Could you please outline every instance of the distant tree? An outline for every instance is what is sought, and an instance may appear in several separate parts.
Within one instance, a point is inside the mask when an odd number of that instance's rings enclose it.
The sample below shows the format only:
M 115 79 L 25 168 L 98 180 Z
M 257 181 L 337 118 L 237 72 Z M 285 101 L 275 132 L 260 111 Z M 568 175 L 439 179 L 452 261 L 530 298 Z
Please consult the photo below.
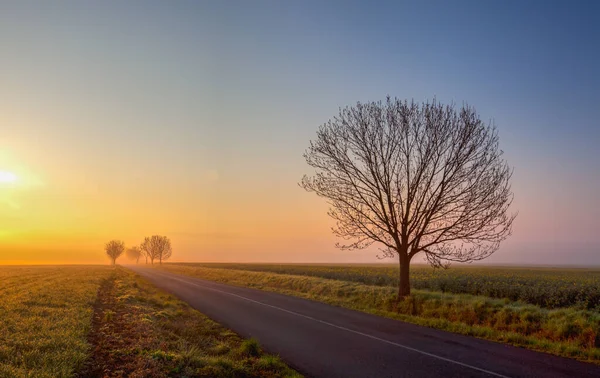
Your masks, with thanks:
M 148 259 L 150 259 L 150 260 L 153 265 L 154 257 L 153 252 L 151 249 L 150 242 L 150 238 L 146 237 L 142 243 L 141 242 L 140 247 L 146 259 L 146 264 L 148 264 Z
M 145 238 L 141 245 L 141 248 L 144 252 L 146 256 L 150 259 L 152 264 L 154 263 L 154 260 L 158 259 L 160 264 L 164 261 L 170 258 L 172 254 L 172 249 L 171 242 L 169 238 L 165 236 L 153 235 L 153 236 Z
M 159 263 L 162 264 L 162 262 L 168 260 L 172 255 L 172 247 L 170 239 L 169 239 L 165 237 L 165 241 L 164 245 L 159 254 Z
M 132 246 L 134 247 L 131 247 L 126 250 L 126 254 L 129 259 L 136 261 L 136 264 L 139 264 L 139 260 L 142 255 L 142 251 L 141 251 L 140 247 L 136 246 Z
M 377 242 L 384 257 L 397 257 L 399 262 L 399 298 L 410 294 L 409 266 L 412 258 L 422 253 L 433 267 L 447 267 L 450 262 L 469 262 L 486 258 L 498 249 L 501 242 L 510 235 L 515 214 L 508 213 L 513 197 L 510 185 L 512 171 L 504 159 L 495 125 L 482 122 L 474 109 L 466 104 L 457 110 L 454 106 L 444 106 L 437 102 L 420 104 L 388 98 L 386 102 L 372 102 L 340 109 L 339 115 L 320 127 L 314 140 L 304 154 L 307 164 L 315 169 L 315 175 L 303 177 L 300 185 L 306 190 L 326 199 L 330 206 L 328 215 L 335 220 L 334 234 L 349 242 L 336 245 L 343 249 L 363 249 Z
M 149 256 L 147 252 L 144 249 L 143 245 L 140 245 L 140 250 L 142 255 L 144 256 L 145 260 L 145 264 L 148 264 L 148 260 Z
M 144 242 L 143 242 L 138 246 L 140 254 L 140 259 L 142 256 L 145 260 L 145 264 L 148 264 L 149 255 L 147 251 L 146 252 L 146 247 L 144 244 Z
M 125 244 L 123 241 L 117 240 L 112 240 L 107 243 L 106 242 L 105 249 L 106 253 L 111 259 L 112 265 L 115 265 L 116 263 L 117 258 L 121 256 L 123 253 L 125 249 Z

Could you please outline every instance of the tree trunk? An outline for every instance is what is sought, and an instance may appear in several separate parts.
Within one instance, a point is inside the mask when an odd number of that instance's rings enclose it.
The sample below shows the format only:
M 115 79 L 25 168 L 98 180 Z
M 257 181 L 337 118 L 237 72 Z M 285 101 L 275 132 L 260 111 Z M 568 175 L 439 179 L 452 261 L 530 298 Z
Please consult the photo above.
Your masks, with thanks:
M 410 279 L 409 275 L 410 267 L 410 260 L 407 255 L 400 252 L 399 265 L 399 284 L 398 297 L 403 298 L 410 295 Z

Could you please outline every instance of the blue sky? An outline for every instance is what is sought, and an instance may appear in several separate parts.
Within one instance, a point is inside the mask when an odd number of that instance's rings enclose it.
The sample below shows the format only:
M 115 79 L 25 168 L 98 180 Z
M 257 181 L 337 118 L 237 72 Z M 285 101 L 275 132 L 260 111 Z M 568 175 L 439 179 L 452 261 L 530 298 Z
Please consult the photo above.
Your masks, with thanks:
M 232 259 L 289 260 L 280 247 L 294 245 L 296 259 L 311 261 L 372 261 L 373 253 L 345 253 L 334 250 L 323 205 L 295 185 L 307 168 L 301 156 L 318 126 L 336 114 L 338 107 L 393 96 L 421 101 L 430 99 L 474 105 L 484 119 L 493 119 L 500 130 L 501 145 L 515 171 L 513 185 L 518 216 L 513 236 L 489 262 L 600 263 L 599 243 L 596 236 L 600 214 L 600 161 L 597 150 L 600 135 L 597 111 L 600 95 L 600 2 L 588 1 L 341 2 L 216 1 L 194 2 L 1 2 L 0 6 L 0 146 L 19 164 L 41 177 L 63 199 L 68 191 L 86 193 L 86 202 L 100 196 L 124 198 L 144 190 L 152 193 L 137 205 L 155 213 L 157 219 L 186 219 L 180 222 L 157 222 L 154 227 L 187 236 L 177 241 L 185 259 L 214 259 L 226 255 Z M 237 241 L 206 241 L 206 235 L 236 235 Z M 98 213 L 79 209 L 79 216 L 93 225 Z M 265 246 L 274 237 L 259 230 L 282 227 L 273 245 Z M 40 221 L 31 232 L 53 232 Z

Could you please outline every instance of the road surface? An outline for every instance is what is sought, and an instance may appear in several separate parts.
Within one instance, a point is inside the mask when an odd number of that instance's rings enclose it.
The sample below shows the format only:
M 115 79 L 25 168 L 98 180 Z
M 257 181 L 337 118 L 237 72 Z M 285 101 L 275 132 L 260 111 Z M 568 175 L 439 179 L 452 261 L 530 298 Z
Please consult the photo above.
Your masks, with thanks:
M 267 351 L 277 354 L 292 367 L 309 377 L 545 377 L 600 377 L 600 366 L 590 364 L 515 347 L 415 325 L 299 298 L 247 288 L 237 287 L 132 265 L 132 270 L 143 276 L 158 287 L 175 295 L 206 315 L 243 336 L 256 338 Z

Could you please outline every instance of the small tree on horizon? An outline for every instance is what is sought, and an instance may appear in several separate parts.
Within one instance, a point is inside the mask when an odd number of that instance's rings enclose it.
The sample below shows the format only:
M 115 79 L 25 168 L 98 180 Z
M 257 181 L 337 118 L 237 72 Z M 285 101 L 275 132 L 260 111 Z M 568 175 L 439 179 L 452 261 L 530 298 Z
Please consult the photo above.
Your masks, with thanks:
M 512 172 L 503 158 L 496 127 L 483 123 L 472 107 L 465 105 L 458 110 L 453 106 L 444 106 L 437 102 L 418 104 L 388 97 L 386 102 L 370 102 L 340 109 L 339 115 L 320 127 L 314 140 L 304 154 L 307 164 L 316 170 L 313 176 L 304 176 L 300 184 L 304 189 L 326 199 L 330 207 L 328 215 L 335 220 L 334 234 L 348 242 L 337 246 L 343 249 L 363 249 L 377 242 L 384 257 L 397 257 L 399 264 L 399 281 L 398 296 L 403 297 L 410 294 L 409 268 L 411 259 L 422 254 L 433 267 L 447 267 L 450 262 L 469 262 L 486 258 L 497 250 L 501 242 L 510 235 L 516 214 L 507 214 L 513 198 L 510 183 Z
M 131 247 L 126 250 L 126 254 L 129 259 L 133 260 L 138 264 L 139 264 L 139 260 L 142 255 L 142 252 L 139 246 L 135 246 Z
M 154 258 L 155 258 L 151 249 L 149 237 L 146 237 L 142 243 L 141 242 L 140 247 L 146 259 L 146 264 L 148 264 L 148 260 L 149 258 L 152 265 L 153 265 Z
M 105 251 L 107 255 L 111 258 L 111 261 L 112 265 L 116 265 L 116 260 L 122 255 L 125 250 L 125 244 L 123 241 L 117 240 L 112 240 L 105 244 Z
M 162 262 L 167 260 L 171 257 L 172 253 L 172 247 L 171 242 L 169 238 L 165 236 L 163 236 L 163 245 L 160 251 L 159 256 L 159 264 L 163 265 L 162 264 Z
M 164 261 L 170 258 L 172 254 L 172 249 L 171 242 L 169 238 L 165 236 L 153 235 L 153 236 L 145 238 L 141 245 L 141 249 L 143 250 L 145 255 L 150 259 L 152 265 L 154 264 L 154 260 L 158 259 L 160 264 Z

